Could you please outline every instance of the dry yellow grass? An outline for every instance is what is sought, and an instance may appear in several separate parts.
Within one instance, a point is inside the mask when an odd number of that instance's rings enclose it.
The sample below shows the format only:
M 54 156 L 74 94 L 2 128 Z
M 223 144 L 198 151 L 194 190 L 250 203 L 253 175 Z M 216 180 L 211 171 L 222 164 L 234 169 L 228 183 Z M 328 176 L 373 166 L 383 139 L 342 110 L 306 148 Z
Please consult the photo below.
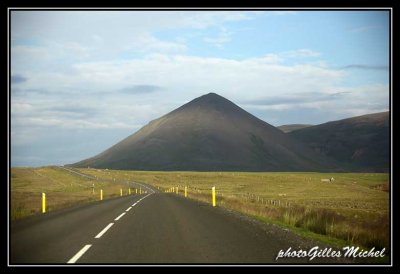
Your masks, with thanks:
M 46 193 L 47 212 L 73 205 L 99 200 L 100 196 L 100 189 L 103 189 L 103 200 L 120 195 L 121 187 L 126 196 L 128 187 L 126 183 L 120 182 L 114 182 L 114 180 L 100 178 L 96 180 L 85 178 L 57 167 L 44 167 L 42 168 L 11 168 L 11 218 L 12 220 L 21 218 L 41 212 L 41 192 Z M 95 187 L 93 192 L 93 183 Z
M 99 199 L 99 188 L 104 189 L 104 199 L 119 195 L 119 189 L 123 187 L 125 194 L 127 190 L 126 181 L 144 182 L 157 187 L 162 191 L 179 186 L 179 195 L 183 195 L 184 187 L 188 187 L 189 198 L 211 202 L 211 186 L 217 186 L 217 205 L 225 207 L 271 221 L 338 239 L 350 244 L 358 244 L 363 246 L 389 249 L 389 191 L 389 174 L 357 173 L 259 173 L 233 172 L 155 172 L 104 170 L 88 168 L 74 170 L 99 178 L 95 181 L 78 176 L 56 167 L 47 167 L 43 168 L 12 168 L 11 173 L 11 219 L 19 218 L 40 212 L 40 193 L 46 191 L 49 211 L 78 203 L 94 201 Z M 321 179 L 335 177 L 334 183 L 321 182 Z M 95 194 L 92 194 L 92 183 L 95 183 Z
M 357 244 L 367 247 L 385 247 L 389 250 L 389 230 L 390 226 L 389 217 L 389 175 L 381 173 L 377 174 L 371 173 L 286 173 L 272 172 L 266 173 L 228 172 L 153 172 L 80 169 L 87 174 L 102 174 L 103 178 L 115 178 L 119 180 L 128 180 L 144 182 L 158 187 L 163 190 L 178 186 L 180 195 L 183 195 L 184 186 L 188 186 L 190 198 L 211 202 L 211 186 L 217 186 L 217 205 L 222 206 L 254 216 L 260 217 L 323 235 L 342 240 L 349 244 Z M 333 183 L 321 182 L 321 179 L 331 178 L 335 179 Z

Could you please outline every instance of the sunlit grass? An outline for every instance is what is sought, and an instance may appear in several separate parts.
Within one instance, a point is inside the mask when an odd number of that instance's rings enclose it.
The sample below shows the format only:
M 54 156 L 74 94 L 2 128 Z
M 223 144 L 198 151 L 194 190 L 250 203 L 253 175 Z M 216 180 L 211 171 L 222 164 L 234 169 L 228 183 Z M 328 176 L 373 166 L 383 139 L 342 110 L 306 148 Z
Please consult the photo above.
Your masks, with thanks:
M 97 177 L 96 181 L 75 175 L 56 167 L 45 167 L 43 168 L 12 168 L 11 173 L 11 218 L 16 219 L 39 213 L 41 192 L 46 192 L 49 211 L 75 204 L 99 200 L 99 190 L 104 189 L 104 199 L 118 196 L 120 188 L 124 188 L 124 196 L 127 191 L 126 181 L 143 182 L 155 186 L 164 191 L 172 187 L 179 187 L 179 195 L 183 195 L 184 187 L 188 187 L 189 198 L 211 203 L 211 186 L 217 186 L 217 205 L 241 212 L 265 220 L 275 222 L 337 240 L 347 244 L 357 244 L 362 246 L 389 249 L 389 175 L 368 173 L 258 173 L 236 172 L 157 172 L 104 170 L 88 168 L 75 170 Z M 321 179 L 335 178 L 333 183 L 321 182 Z M 95 186 L 94 194 L 92 188 L 93 182 Z
M 254 216 L 265 217 L 270 220 L 275 220 L 292 227 L 301 228 L 317 234 L 339 239 L 348 244 L 358 244 L 366 247 L 389 248 L 389 174 L 359 173 L 264 173 L 230 172 L 157 172 L 81 169 L 81 171 L 92 175 L 101 174 L 102 178 L 115 178 L 119 180 L 128 180 L 144 182 L 158 187 L 163 190 L 178 186 L 180 195 L 183 195 L 184 186 L 188 187 L 189 197 L 211 203 L 211 187 L 216 185 L 219 206 L 225 207 Z M 331 178 L 335 178 L 333 183 L 322 182 L 321 179 Z
M 45 167 L 41 168 L 11 168 L 11 205 L 10 216 L 12 220 L 23 218 L 32 215 L 37 214 L 41 212 L 41 192 L 46 193 L 47 212 L 66 207 L 78 204 L 100 200 L 100 189 L 103 189 L 103 199 L 119 196 L 121 187 L 123 190 L 123 194 L 126 195 L 129 188 L 125 182 L 116 182 L 112 179 L 105 179 L 99 178 L 96 180 L 85 178 L 56 167 Z

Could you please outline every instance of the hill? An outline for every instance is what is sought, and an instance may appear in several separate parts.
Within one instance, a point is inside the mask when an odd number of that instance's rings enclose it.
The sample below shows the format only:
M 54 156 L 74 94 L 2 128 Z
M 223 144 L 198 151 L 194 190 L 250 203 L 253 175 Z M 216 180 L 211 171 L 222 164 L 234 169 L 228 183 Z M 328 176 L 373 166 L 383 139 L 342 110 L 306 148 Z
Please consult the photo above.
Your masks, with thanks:
M 285 133 L 288 133 L 293 131 L 296 130 L 312 126 L 313 125 L 307 124 L 290 124 L 286 125 L 283 125 L 276 127 Z
M 158 119 L 152 121 L 135 133 L 98 155 L 74 164 L 75 167 L 91 167 L 115 169 L 136 170 L 227 171 L 323 171 L 336 169 L 334 162 L 320 155 L 273 126 L 255 117 L 230 101 L 214 93 L 209 94 L 199 97 Z
M 390 143 L 389 112 L 383 112 L 379 113 L 371 114 L 326 123 L 297 130 L 288 133 L 288 135 L 304 143 L 322 156 L 326 156 L 338 161 L 345 170 L 373 172 L 388 172 L 390 165 Z

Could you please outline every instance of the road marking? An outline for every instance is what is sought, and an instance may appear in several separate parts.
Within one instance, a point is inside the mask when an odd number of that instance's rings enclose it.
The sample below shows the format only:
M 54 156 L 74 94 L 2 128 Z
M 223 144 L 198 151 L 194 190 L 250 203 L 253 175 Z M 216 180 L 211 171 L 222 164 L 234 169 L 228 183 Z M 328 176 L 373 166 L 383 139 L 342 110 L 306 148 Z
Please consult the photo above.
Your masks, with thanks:
M 92 245 L 88 244 L 90 245 L 86 245 L 77 253 L 66 263 L 71 264 L 72 264 L 76 262 Z
M 83 256 L 86 251 L 93 245 L 89 244 L 87 245 L 86 245 L 70 259 L 67 263 L 70 264 L 74 264 L 79 258 Z M 115 221 L 117 221 L 121 218 L 130 210 L 137 204 L 142 200 L 152 194 L 151 192 L 150 194 L 146 195 L 136 202 L 123 213 L 116 218 L 115 217 Z M 95 238 L 99 238 L 103 236 L 114 224 L 115 223 L 109 223 L 102 231 L 95 236 Z
M 148 189 L 148 190 L 152 192 L 148 194 L 151 194 L 156 192 L 152 189 L 148 187 L 147 186 L 137 182 L 128 182 L 132 185 L 139 185 L 146 189 Z M 135 187 L 136 189 L 136 186 Z
M 127 213 L 125 212 L 123 213 L 113 220 L 117 221 L 121 218 Z
M 113 223 L 111 223 L 107 225 L 100 233 L 95 236 L 95 238 L 99 238 L 113 225 L 115 224 Z
M 148 194 L 142 198 L 138 200 L 138 201 L 131 205 L 133 206 L 130 207 L 133 207 L 139 203 L 141 201 L 152 194 L 154 193 L 149 193 L 151 194 Z
M 149 196 L 150 195 L 154 193 L 150 193 L 148 194 L 139 200 L 142 200 Z

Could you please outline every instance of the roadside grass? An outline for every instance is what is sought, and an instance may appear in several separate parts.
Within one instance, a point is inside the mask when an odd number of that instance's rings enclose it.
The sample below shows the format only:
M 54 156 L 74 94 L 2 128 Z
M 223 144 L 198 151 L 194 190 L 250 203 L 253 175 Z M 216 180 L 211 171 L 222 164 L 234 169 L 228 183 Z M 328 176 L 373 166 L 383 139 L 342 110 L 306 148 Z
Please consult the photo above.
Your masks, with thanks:
M 46 192 L 49 211 L 67 206 L 99 200 L 99 189 L 103 189 L 105 199 L 119 195 L 120 188 L 124 189 L 124 196 L 127 191 L 127 182 L 143 182 L 154 186 L 163 191 L 175 187 L 179 187 L 179 195 L 183 195 L 185 186 L 188 187 L 188 198 L 195 199 L 211 203 L 211 186 L 217 186 L 217 205 L 240 212 L 261 220 L 288 228 L 299 234 L 333 244 L 342 245 L 357 245 L 367 248 L 386 249 L 386 254 L 390 253 L 389 192 L 389 174 L 359 173 L 287 173 L 207 172 L 166 172 L 106 170 L 87 168 L 74 170 L 97 177 L 97 180 L 91 180 L 68 172 L 56 167 L 44 167 L 42 168 L 11 168 L 11 219 L 23 218 L 40 212 L 40 193 Z M 320 182 L 322 178 L 336 178 L 333 183 Z M 95 183 L 95 193 L 92 194 L 92 183 Z M 132 189 L 132 195 L 136 190 Z
M 62 169 L 55 167 L 43 167 L 39 168 L 11 168 L 10 201 L 10 219 L 14 220 L 41 213 L 41 192 L 46 193 L 46 210 L 47 212 L 79 204 L 92 202 L 100 200 L 100 189 L 103 189 L 103 200 L 120 195 L 120 189 L 123 188 L 123 195 L 126 195 L 128 187 L 126 183 L 116 182 L 112 180 L 102 179 L 95 180 L 82 177 Z M 133 187 L 131 193 L 135 193 Z M 95 187 L 93 192 L 93 183 Z
M 390 253 L 389 192 L 389 174 L 359 173 L 288 173 L 284 172 L 268 173 L 226 172 L 157 172 L 135 171 L 99 170 L 90 168 L 79 170 L 90 175 L 101 174 L 102 178 L 143 182 L 158 187 L 162 192 L 174 186 L 179 188 L 179 195 L 183 195 L 184 187 L 188 187 L 189 198 L 200 200 L 211 203 L 211 187 L 216 185 L 217 193 L 217 205 L 241 212 L 265 220 L 277 222 L 297 231 L 302 230 L 330 239 L 335 239 L 344 245 L 358 245 L 363 247 L 380 249 L 384 247 Z M 333 183 L 321 182 L 321 179 L 331 178 L 335 179 Z

